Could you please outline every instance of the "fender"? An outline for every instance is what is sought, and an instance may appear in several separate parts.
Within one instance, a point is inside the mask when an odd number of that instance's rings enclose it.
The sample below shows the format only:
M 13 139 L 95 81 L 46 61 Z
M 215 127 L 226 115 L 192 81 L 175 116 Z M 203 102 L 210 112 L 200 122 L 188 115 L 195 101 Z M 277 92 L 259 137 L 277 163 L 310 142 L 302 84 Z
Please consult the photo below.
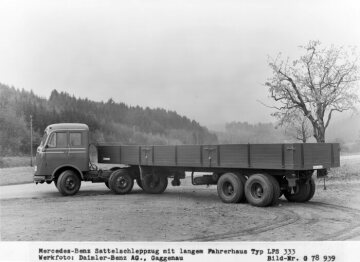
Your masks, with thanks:
M 60 169 L 65 167 L 69 167 L 73 168 L 78 171 L 80 175 L 82 180 L 84 179 L 84 177 L 82 171 L 80 171 L 80 169 L 73 165 L 65 164 L 64 165 L 58 166 L 52 173 L 51 178 L 54 179 L 56 172 Z

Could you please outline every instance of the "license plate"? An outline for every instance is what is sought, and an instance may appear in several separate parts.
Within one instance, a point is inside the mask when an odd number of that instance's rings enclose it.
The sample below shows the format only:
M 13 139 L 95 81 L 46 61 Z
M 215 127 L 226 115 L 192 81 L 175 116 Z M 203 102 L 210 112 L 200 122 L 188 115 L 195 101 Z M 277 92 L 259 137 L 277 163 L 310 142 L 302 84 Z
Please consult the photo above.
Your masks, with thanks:
M 323 165 L 317 165 L 313 166 L 313 168 L 314 170 L 319 169 L 323 169 Z

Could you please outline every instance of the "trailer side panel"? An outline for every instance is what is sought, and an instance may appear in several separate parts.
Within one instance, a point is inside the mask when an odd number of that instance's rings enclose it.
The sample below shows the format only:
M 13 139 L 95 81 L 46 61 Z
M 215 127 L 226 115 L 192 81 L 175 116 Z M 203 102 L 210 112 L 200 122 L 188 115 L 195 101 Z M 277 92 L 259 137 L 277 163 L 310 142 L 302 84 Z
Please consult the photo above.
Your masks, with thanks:
M 111 163 L 133 165 L 156 166 L 181 167 L 188 168 L 230 168 L 253 169 L 301 170 L 308 170 L 335 167 L 340 166 L 339 144 L 332 144 L 328 143 L 320 144 L 305 144 L 296 143 L 292 144 L 240 144 L 218 145 L 189 145 L 167 146 L 124 146 L 98 145 L 98 157 L 99 163 Z

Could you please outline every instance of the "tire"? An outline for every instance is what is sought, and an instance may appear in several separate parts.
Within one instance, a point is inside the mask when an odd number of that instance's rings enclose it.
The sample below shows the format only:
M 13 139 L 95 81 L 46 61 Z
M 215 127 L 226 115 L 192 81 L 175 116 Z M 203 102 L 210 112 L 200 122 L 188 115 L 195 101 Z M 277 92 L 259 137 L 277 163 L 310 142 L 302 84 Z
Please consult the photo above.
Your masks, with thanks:
M 271 205 L 276 205 L 279 201 L 280 195 L 281 197 L 281 192 L 279 183 L 276 178 L 270 175 L 268 175 L 269 180 L 270 179 L 273 186 L 273 198 L 270 204 Z
M 288 191 L 284 192 L 284 195 L 286 199 L 290 202 L 305 202 L 309 200 L 312 196 L 310 195 L 315 193 L 311 193 L 311 182 L 303 181 L 304 180 L 300 181 L 299 181 L 297 185 L 297 189 L 295 193 L 294 194 L 290 194 L 292 193 Z
M 140 184 L 142 185 L 142 189 L 147 193 L 154 194 L 159 194 L 163 193 L 166 189 L 168 185 L 168 180 L 166 176 L 155 175 L 151 174 L 144 174 L 143 178 L 141 180 Z
M 245 190 L 245 188 L 244 190 L 245 186 L 247 179 L 244 175 L 237 173 L 236 174 L 242 183 L 243 191 Z M 243 194 L 243 196 L 239 201 L 239 203 L 246 203 L 247 201 L 246 197 L 245 196 L 245 191 Z
M 134 184 L 134 180 L 133 179 L 127 170 L 123 169 L 120 169 L 115 171 L 111 174 L 108 182 L 110 190 L 116 194 L 125 194 L 130 193 L 132 189 Z
M 137 185 L 142 189 L 143 189 L 142 183 L 140 178 L 136 178 Z
M 105 186 L 109 189 L 110 189 L 108 180 L 107 182 L 104 182 Z
M 309 182 L 310 184 L 310 192 L 308 196 L 305 201 L 306 202 L 312 199 L 314 195 L 316 190 L 316 186 L 315 182 L 313 178 L 311 178 Z
M 236 174 L 232 173 L 224 173 L 219 179 L 217 185 L 217 189 L 218 195 L 223 202 L 226 203 L 237 203 L 244 198 L 244 185 L 241 180 Z
M 270 205 L 274 197 L 274 187 L 272 182 L 268 175 L 260 174 L 254 174 L 249 177 L 245 185 L 245 194 L 246 198 L 251 205 L 260 207 L 264 207 Z
M 79 177 L 71 170 L 64 170 L 60 175 L 58 179 L 56 184 L 58 189 L 61 194 L 65 196 L 74 195 L 79 191 L 81 185 L 81 181 Z

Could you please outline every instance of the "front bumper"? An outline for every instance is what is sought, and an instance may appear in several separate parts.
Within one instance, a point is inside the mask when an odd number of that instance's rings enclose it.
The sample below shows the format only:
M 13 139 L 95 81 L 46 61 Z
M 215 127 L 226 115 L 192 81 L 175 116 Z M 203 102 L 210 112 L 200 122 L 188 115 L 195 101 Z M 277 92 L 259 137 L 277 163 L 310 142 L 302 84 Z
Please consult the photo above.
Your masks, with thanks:
M 45 182 L 46 180 L 45 181 L 45 176 L 34 176 L 33 178 L 33 182 L 38 183 Z
M 38 183 L 51 182 L 52 181 L 52 177 L 50 176 L 42 176 L 34 175 L 33 177 L 33 181 L 34 183 Z
M 37 168 L 37 164 L 36 166 L 35 164 L 34 169 L 33 182 L 35 183 L 39 183 L 50 182 L 52 181 L 52 177 L 49 175 L 43 174 L 40 172 L 38 171 L 41 171 Z

